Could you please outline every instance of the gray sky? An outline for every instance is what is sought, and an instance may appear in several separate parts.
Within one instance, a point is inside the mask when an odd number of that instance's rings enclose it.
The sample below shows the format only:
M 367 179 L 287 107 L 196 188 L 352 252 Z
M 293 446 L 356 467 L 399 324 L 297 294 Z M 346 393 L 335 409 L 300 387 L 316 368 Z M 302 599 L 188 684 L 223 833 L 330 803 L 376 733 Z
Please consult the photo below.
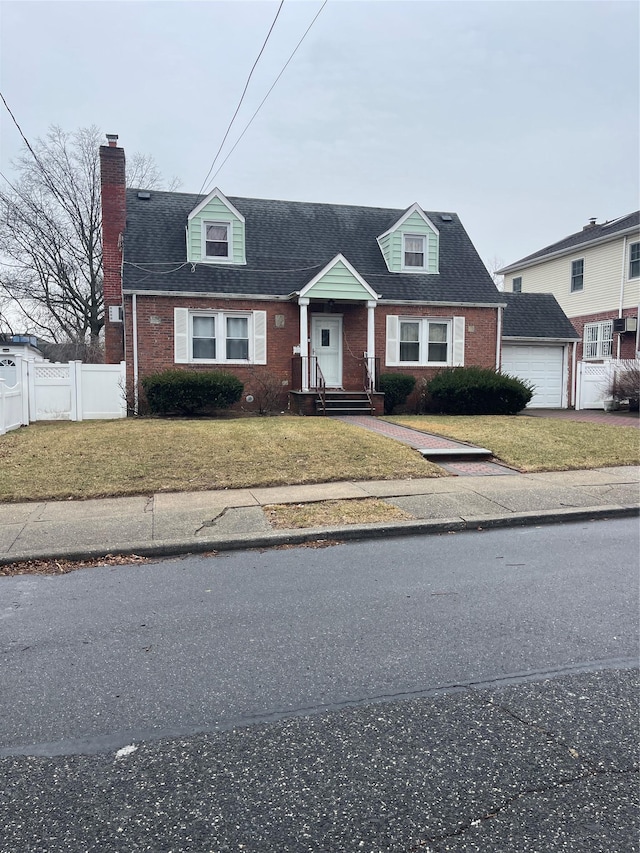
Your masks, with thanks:
M 417 200 L 425 209 L 457 211 L 485 263 L 496 257 L 508 263 L 580 229 L 591 216 L 609 220 L 639 208 L 639 5 L 631 0 L 544 2 L 427 2 L 330 0 L 283 76 L 215 182 L 225 194 L 403 208 Z M 199 191 L 278 6 L 277 0 L 220 2 L 23 2 L 1 3 L 1 88 L 28 138 L 41 137 L 52 123 L 68 130 L 93 124 L 119 135 L 124 151 L 151 153 L 165 177 L 177 176 L 185 193 Z M 323 1 L 286 0 L 221 158 L 237 138 Z M 22 140 L 1 105 L 0 164 L 6 174 Z

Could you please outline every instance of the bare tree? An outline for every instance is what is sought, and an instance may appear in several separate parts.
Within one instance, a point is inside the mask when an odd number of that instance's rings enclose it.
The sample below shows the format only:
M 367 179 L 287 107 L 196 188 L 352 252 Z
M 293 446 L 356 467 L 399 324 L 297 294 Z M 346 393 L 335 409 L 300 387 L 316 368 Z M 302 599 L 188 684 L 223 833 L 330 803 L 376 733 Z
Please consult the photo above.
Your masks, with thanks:
M 100 130 L 94 126 L 67 133 L 54 125 L 43 139 L 39 139 L 13 163 L 17 178 L 0 189 L 0 308 L 3 318 L 13 317 L 12 326 L 22 323 L 23 329 L 56 342 L 69 342 L 89 361 L 101 360 L 101 333 L 104 325 L 99 148 L 102 141 Z M 151 157 L 134 154 L 132 181 L 145 188 L 158 188 L 162 183 L 162 177 Z
M 497 256 L 493 256 L 485 264 L 498 290 L 503 291 L 504 289 L 504 277 L 496 272 L 498 270 L 505 266 L 505 261 L 501 258 Z

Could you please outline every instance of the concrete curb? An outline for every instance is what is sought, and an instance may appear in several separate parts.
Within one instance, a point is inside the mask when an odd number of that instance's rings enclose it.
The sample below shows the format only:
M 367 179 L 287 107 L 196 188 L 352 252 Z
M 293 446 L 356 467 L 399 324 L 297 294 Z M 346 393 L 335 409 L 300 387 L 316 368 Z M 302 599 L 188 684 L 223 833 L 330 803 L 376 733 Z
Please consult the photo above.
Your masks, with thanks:
M 525 513 L 506 513 L 501 515 L 399 522 L 384 524 L 364 524 L 325 528 L 315 528 L 250 535 L 237 535 L 224 538 L 209 537 L 133 543 L 108 549 L 96 547 L 66 550 L 62 552 L 22 552 L 0 557 L 0 567 L 26 561 L 48 561 L 59 559 L 74 561 L 101 559 L 108 554 L 125 556 L 134 555 L 155 558 L 176 557 L 180 555 L 255 549 L 266 549 L 286 545 L 293 546 L 322 541 L 347 542 L 416 535 L 430 535 L 496 528 L 517 527 L 640 516 L 640 506 L 605 506 L 556 509 Z

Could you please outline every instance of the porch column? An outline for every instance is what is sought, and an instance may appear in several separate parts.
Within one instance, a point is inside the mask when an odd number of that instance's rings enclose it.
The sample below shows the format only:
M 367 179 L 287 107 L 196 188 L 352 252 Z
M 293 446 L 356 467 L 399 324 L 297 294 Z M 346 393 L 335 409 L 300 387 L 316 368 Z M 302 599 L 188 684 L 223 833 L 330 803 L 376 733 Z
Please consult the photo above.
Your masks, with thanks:
M 304 297 L 299 299 L 300 317 L 300 352 L 302 363 L 302 391 L 305 392 L 309 391 L 309 385 L 308 332 L 308 312 L 309 298 Z
M 374 381 L 375 373 L 375 314 L 376 302 L 370 299 L 367 303 L 367 362 L 370 379 Z

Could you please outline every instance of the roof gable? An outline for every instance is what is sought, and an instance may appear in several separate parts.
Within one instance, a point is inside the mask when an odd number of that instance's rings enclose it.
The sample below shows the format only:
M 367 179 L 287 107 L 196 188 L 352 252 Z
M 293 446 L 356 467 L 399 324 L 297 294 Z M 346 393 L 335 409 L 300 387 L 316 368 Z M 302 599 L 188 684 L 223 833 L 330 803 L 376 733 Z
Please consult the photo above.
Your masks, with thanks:
M 365 280 L 342 254 L 338 254 L 301 289 L 300 297 L 332 299 L 347 299 L 359 301 L 377 300 L 378 296 Z
M 193 210 L 189 213 L 188 218 L 189 221 L 199 215 L 214 199 L 218 199 L 237 219 L 244 223 L 245 219 L 241 212 L 237 209 L 221 191 L 216 187 L 205 197 L 199 202 Z
M 416 202 L 407 209 L 395 223 L 378 237 L 379 240 L 401 228 L 409 218 L 416 214 L 423 220 L 425 224 L 431 228 L 438 235 L 439 231 L 417 202 Z

